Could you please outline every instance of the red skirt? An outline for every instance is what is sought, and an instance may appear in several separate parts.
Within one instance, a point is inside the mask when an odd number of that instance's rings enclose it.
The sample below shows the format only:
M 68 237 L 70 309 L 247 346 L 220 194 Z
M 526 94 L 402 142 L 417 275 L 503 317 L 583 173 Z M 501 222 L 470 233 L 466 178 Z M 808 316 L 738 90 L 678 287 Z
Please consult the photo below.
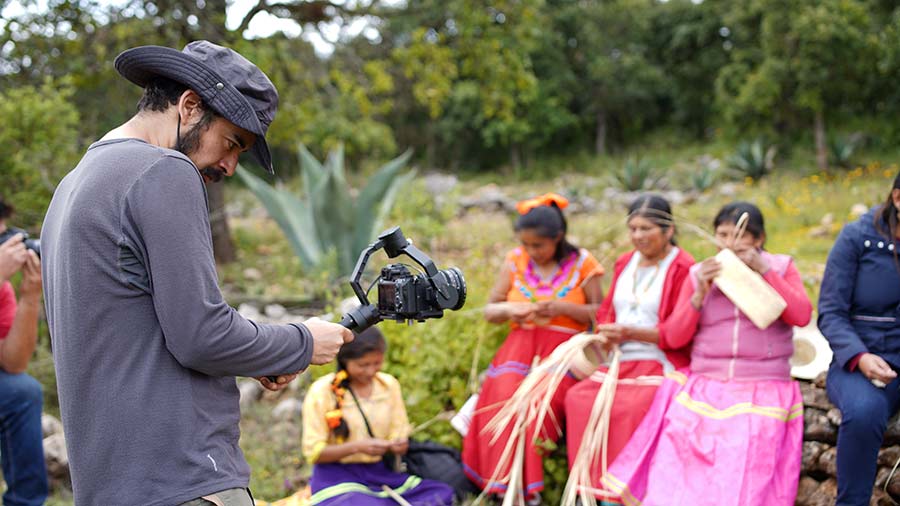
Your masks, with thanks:
M 608 437 L 607 464 L 611 465 L 617 456 L 625 446 L 650 408 L 664 372 L 661 363 L 651 360 L 621 361 L 618 382 L 610 416 L 610 427 Z M 582 441 L 594 401 L 602 385 L 606 370 L 604 366 L 590 377 L 579 382 L 569 389 L 565 398 L 566 436 L 568 461 L 570 469 L 575 460 Z M 600 488 L 601 466 L 599 462 L 591 472 L 595 488 Z M 604 504 L 622 504 L 614 499 L 598 497 L 604 499 Z
M 505 477 L 509 471 L 509 466 L 498 473 L 496 469 L 510 435 L 510 429 L 505 430 L 494 444 L 489 443 L 494 436 L 490 432 L 482 434 L 482 430 L 498 411 L 503 402 L 512 397 L 530 370 L 536 357 L 540 360 L 550 355 L 556 347 L 573 336 L 575 331 L 566 332 L 542 327 L 524 329 L 520 328 L 512 331 L 496 354 L 487 372 L 487 376 L 482 386 L 470 427 L 463 441 L 462 461 L 465 473 L 478 487 L 492 494 L 506 494 L 507 484 L 489 481 L 494 476 Z M 530 445 L 525 451 L 523 480 L 525 496 L 532 496 L 543 490 L 543 449 L 529 443 L 534 440 L 536 427 L 530 427 L 525 436 Z M 562 417 L 565 394 L 576 381 L 572 376 L 566 376 L 560 384 L 550 406 L 550 410 L 540 430 L 540 439 L 556 442 L 563 426 Z

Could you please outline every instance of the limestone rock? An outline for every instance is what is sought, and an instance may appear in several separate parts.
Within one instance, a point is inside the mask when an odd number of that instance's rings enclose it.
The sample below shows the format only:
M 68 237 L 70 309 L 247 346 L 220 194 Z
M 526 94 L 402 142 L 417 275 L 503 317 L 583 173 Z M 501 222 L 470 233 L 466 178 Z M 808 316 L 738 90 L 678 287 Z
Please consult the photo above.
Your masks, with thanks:
M 820 456 L 818 460 L 818 468 L 829 476 L 836 476 L 837 474 L 836 454 L 837 452 L 836 448 L 832 447 L 824 451 Z
M 261 314 L 257 306 L 247 303 L 242 303 L 237 309 L 238 311 L 244 318 L 255 321 L 258 320 Z
M 272 413 L 273 417 L 279 420 L 299 420 L 302 412 L 302 402 L 295 398 L 287 398 L 278 403 L 278 405 L 273 409 Z
M 239 403 L 242 411 L 246 409 L 258 401 L 262 396 L 264 392 L 264 388 L 257 380 L 248 379 L 240 382 L 238 386 L 240 394 L 240 399 Z
M 287 315 L 287 311 L 285 307 L 279 304 L 269 304 L 265 306 L 264 311 L 265 315 L 269 318 L 277 320 L 283 318 Z
M 862 203 L 857 203 L 851 206 L 850 213 L 853 218 L 858 218 L 863 215 L 869 210 L 868 206 Z
M 55 434 L 63 434 L 63 427 L 61 421 L 49 414 L 42 414 L 41 420 L 42 430 L 42 436 L 46 438 Z
M 804 411 L 804 440 L 818 441 L 835 444 L 837 433 L 836 428 L 832 426 L 825 413 L 820 410 L 812 408 L 806 408 Z
M 836 427 L 839 427 L 841 423 L 842 417 L 840 410 L 836 408 L 832 408 L 827 411 L 826 416 L 830 423 Z
M 889 447 L 883 447 L 878 454 L 878 465 L 892 468 L 900 459 L 900 446 L 891 446 Z
M 802 467 L 803 471 L 809 472 L 818 470 L 818 460 L 822 453 L 827 450 L 829 446 L 823 443 L 812 441 L 804 441 L 802 451 Z
M 801 506 L 808 504 L 809 499 L 820 485 L 816 480 L 808 476 L 803 476 L 800 480 L 795 504 Z
M 64 480 L 68 479 L 69 473 L 69 464 L 64 435 L 60 432 L 52 435 L 43 440 L 43 446 L 48 475 L 51 478 L 55 480 Z
M 807 506 L 834 506 L 836 501 L 837 489 L 837 484 L 835 478 L 829 478 L 821 483 L 809 498 L 807 502 Z

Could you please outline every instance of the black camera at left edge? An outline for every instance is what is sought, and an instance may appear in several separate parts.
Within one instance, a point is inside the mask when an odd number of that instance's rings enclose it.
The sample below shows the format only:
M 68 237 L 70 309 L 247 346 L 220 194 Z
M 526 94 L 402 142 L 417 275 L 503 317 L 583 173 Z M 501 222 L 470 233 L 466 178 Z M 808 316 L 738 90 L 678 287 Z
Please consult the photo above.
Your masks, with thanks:
M 40 257 L 41 252 L 40 247 L 40 239 L 31 239 L 29 235 L 25 230 L 13 227 L 8 227 L 4 232 L 0 233 L 0 244 L 3 244 L 17 234 L 21 234 L 24 239 L 24 243 L 26 248 L 35 252 Z

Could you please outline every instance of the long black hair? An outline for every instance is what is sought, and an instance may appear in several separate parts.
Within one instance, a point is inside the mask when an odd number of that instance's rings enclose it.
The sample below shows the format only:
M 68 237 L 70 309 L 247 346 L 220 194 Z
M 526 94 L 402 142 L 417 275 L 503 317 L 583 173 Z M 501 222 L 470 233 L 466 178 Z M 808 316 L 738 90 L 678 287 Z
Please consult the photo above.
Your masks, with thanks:
M 748 217 L 746 224 L 746 232 L 750 233 L 754 238 L 765 240 L 765 222 L 761 210 L 754 204 L 744 201 L 735 201 L 724 206 L 720 209 L 713 221 L 713 229 L 724 223 L 730 223 L 736 225 L 740 219 L 742 215 L 746 213 Z
M 349 436 L 349 427 L 341 412 L 341 408 L 345 392 L 350 390 L 350 378 L 347 372 L 347 361 L 361 358 L 370 352 L 385 352 L 387 347 L 385 338 L 377 327 L 372 326 L 356 335 L 353 341 L 342 346 L 337 355 L 337 372 L 331 386 L 335 396 L 335 406 L 334 410 L 340 417 L 332 429 L 333 435 L 340 441 L 346 440 Z
M 900 188 L 900 171 L 893 182 L 891 191 L 889 192 L 885 202 L 879 207 L 874 216 L 874 225 L 877 231 L 891 241 L 891 244 L 897 244 L 898 227 L 900 227 L 900 217 L 897 216 L 900 212 L 895 205 L 893 199 L 893 191 Z M 896 266 L 900 271 L 900 260 L 898 257 L 897 246 L 893 251 Z
M 373 326 L 366 329 L 355 336 L 354 340 L 349 343 L 342 345 L 337 355 L 337 364 L 338 370 L 346 370 L 346 365 L 347 361 L 361 358 L 367 354 L 373 352 L 378 352 L 385 353 L 387 347 L 385 338 L 377 327 Z
M 4 200 L 5 199 L 0 195 L 0 220 L 4 220 L 9 218 L 14 212 L 14 207 L 10 204 Z
M 628 220 L 634 217 L 641 217 L 646 219 L 657 225 L 664 231 L 674 226 L 674 218 L 670 204 L 665 198 L 660 195 L 651 193 L 646 193 L 637 197 L 628 207 Z M 677 245 L 674 232 L 669 242 L 673 245 Z
M 525 214 L 519 215 L 514 226 L 515 233 L 524 230 L 533 230 L 539 237 L 554 239 L 561 237 L 558 243 L 553 257 L 556 262 L 560 262 L 573 253 L 578 251 L 578 247 L 568 241 L 566 237 L 567 223 L 562 211 L 555 203 L 534 207 Z

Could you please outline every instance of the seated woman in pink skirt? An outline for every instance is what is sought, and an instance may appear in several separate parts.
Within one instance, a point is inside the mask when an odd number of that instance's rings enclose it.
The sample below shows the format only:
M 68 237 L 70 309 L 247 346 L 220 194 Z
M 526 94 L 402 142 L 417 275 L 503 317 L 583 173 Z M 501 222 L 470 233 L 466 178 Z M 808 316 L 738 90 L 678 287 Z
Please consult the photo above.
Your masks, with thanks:
M 789 358 L 792 354 L 792 327 L 808 324 L 812 309 L 800 276 L 790 256 L 772 254 L 762 249 L 765 239 L 763 216 L 757 207 L 747 202 L 737 202 L 724 206 L 713 221 L 717 238 L 732 248 L 740 259 L 762 276 L 788 304 L 779 319 L 761 331 L 712 283 L 722 266 L 713 257 L 693 266 L 689 282 L 684 283 L 670 324 L 670 336 L 693 345 L 689 370 L 671 372 L 658 390 L 649 412 L 601 481 L 605 487 L 621 496 L 625 504 L 678 506 L 706 504 L 742 506 L 748 505 L 787 506 L 794 504 L 800 472 L 803 430 L 802 400 L 798 384 L 790 378 Z M 727 244 L 738 220 L 746 212 L 750 216 L 746 232 L 735 244 Z

